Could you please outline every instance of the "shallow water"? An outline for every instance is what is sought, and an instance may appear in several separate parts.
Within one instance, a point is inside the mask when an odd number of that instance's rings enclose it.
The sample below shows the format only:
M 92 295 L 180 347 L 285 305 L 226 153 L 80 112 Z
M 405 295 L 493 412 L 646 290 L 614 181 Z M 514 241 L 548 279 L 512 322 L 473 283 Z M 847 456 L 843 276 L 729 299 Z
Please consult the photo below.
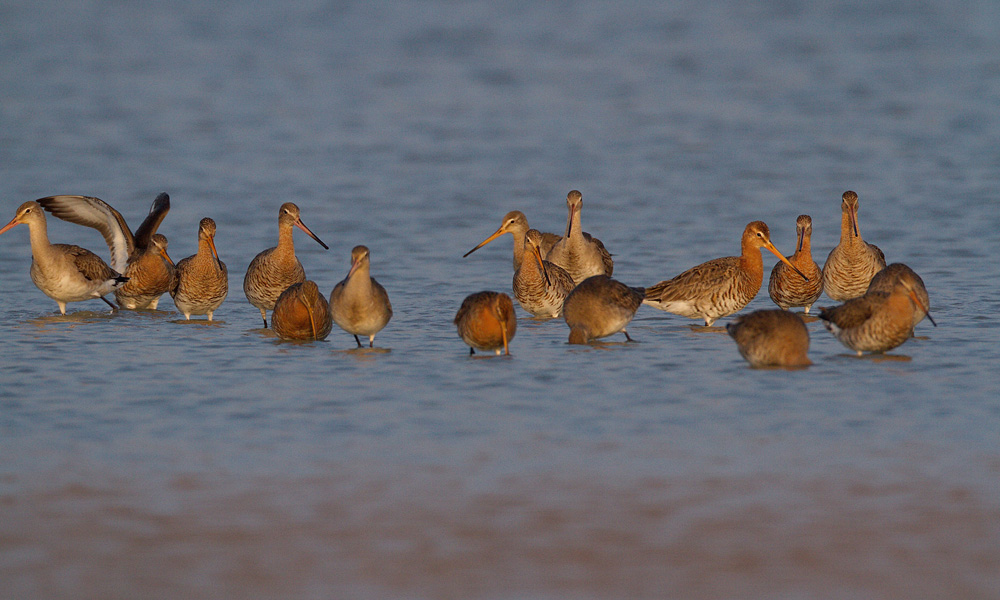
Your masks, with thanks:
M 59 193 L 99 195 L 137 226 L 158 191 L 171 193 L 173 207 L 162 227 L 175 260 L 195 252 L 198 219 L 211 215 L 218 224 L 217 246 L 230 271 L 230 295 L 213 322 L 185 322 L 166 298 L 158 312 L 108 313 L 99 301 L 72 304 L 66 317 L 30 283 L 26 226 L 0 235 L 0 576 L 9 597 L 178 598 L 210 588 L 227 597 L 604 598 L 992 597 L 1000 582 L 1000 403 L 997 399 L 997 263 L 987 258 L 1000 243 L 1000 121 L 1000 11 L 990 3 L 779 3 L 763 10 L 735 2 L 521 4 L 425 3 L 190 6 L 168 1 L 141 7 L 83 2 L 6 3 L 0 10 L 0 180 L 6 221 L 22 201 Z M 511 290 L 509 235 L 462 260 L 461 255 L 495 230 L 505 212 L 520 208 L 536 228 L 558 232 L 564 225 L 566 191 L 584 193 L 583 224 L 615 254 L 615 277 L 632 285 L 649 285 L 713 257 L 735 254 L 744 224 L 762 218 L 778 248 L 791 254 L 797 214 L 814 217 L 813 254 L 820 264 L 838 239 L 840 194 L 848 188 L 860 193 L 862 235 L 924 277 L 938 328 L 921 322 L 915 338 L 885 357 L 856 359 L 815 322 L 810 323 L 812 368 L 800 371 L 750 370 L 725 333 L 700 332 L 695 322 L 643 306 L 628 330 L 637 342 L 570 347 L 564 322 L 521 319 L 510 357 L 469 356 L 450 321 L 465 295 L 482 289 Z M 298 257 L 326 294 L 347 273 L 352 246 L 370 246 L 373 274 L 389 291 L 396 315 L 369 351 L 339 330 L 314 345 L 279 342 L 241 294 L 244 269 L 257 252 L 275 243 L 277 207 L 292 200 L 330 251 L 297 233 Z M 105 253 L 100 234 L 49 218 L 50 237 Z M 765 288 L 748 309 L 771 307 Z

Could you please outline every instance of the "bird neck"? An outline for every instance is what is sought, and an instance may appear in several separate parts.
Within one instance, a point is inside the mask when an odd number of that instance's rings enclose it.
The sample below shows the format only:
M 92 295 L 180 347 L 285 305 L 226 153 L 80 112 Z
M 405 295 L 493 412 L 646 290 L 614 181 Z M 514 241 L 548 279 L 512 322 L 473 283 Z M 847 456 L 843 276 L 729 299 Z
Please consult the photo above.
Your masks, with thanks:
M 568 217 L 567 228 L 564 237 L 568 239 L 583 239 L 581 227 L 581 212 L 578 210 L 571 210 L 569 218 Z
M 762 254 L 763 248 L 759 247 L 755 247 L 749 243 L 743 244 L 743 251 L 740 258 L 740 264 L 742 272 L 746 273 L 758 286 L 762 283 L 763 271 L 763 261 Z
M 350 288 L 359 289 L 371 288 L 370 264 L 362 264 L 352 273 L 347 281 L 346 286 Z
M 279 227 L 279 239 L 274 254 L 283 259 L 289 256 L 294 257 L 295 255 L 293 233 L 293 226 L 291 225 Z
M 808 258 L 811 257 L 811 236 L 807 235 L 803 235 L 801 245 L 801 249 L 797 248 L 790 259 L 793 262 L 800 257 L 804 257 Z
M 28 224 L 29 230 L 29 237 L 33 255 L 36 260 L 43 260 L 49 257 L 52 252 L 52 245 L 47 234 L 47 222 L 43 219 L 38 219 Z
M 215 261 L 215 257 L 208 239 L 204 237 L 199 237 L 198 246 L 196 257 L 199 261 L 209 261 L 207 260 Z
M 573 344 L 586 344 L 588 341 L 588 337 L 586 331 L 581 327 L 572 327 L 570 333 L 568 343 Z
M 524 248 L 525 242 L 525 231 L 511 230 L 514 242 L 513 243 L 513 259 L 514 269 L 517 270 L 520 266 L 525 256 L 531 255 L 530 253 L 526 253 Z
M 860 230 L 860 226 L 856 224 L 858 235 L 854 236 L 854 227 L 852 227 L 850 214 L 848 212 L 842 211 L 841 234 L 841 243 L 848 245 L 859 245 L 863 242 Z
M 533 252 L 529 249 L 525 249 L 518 267 L 515 274 L 517 278 L 524 282 L 536 283 L 543 280 L 545 276 Z

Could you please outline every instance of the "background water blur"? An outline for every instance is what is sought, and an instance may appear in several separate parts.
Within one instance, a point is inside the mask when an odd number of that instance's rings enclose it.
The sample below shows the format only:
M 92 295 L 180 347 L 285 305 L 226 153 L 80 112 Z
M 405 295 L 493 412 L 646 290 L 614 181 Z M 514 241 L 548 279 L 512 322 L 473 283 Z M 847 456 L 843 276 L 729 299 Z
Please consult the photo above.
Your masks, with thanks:
M 212 323 L 181 323 L 168 298 L 159 311 L 108 315 L 98 301 L 72 304 L 66 318 L 30 283 L 26 226 L 0 236 L 0 596 L 12 598 L 173 598 L 201 596 L 275 598 L 996 597 L 1000 567 L 1000 418 L 996 287 L 1000 241 L 1000 5 L 990 1 L 572 2 L 111 2 L 15 0 L 0 5 L 0 224 L 24 201 L 58 193 L 99 195 L 137 226 L 157 192 L 169 191 L 174 206 L 162 227 L 175 261 L 196 251 L 197 220 L 210 215 L 220 225 L 216 243 L 230 273 L 230 295 Z M 521 320 L 510 358 L 470 358 L 450 322 L 464 295 L 483 289 L 510 290 L 509 236 L 462 260 L 461 255 L 496 229 L 504 212 L 520 208 L 540 230 L 562 230 L 565 193 L 574 187 L 584 193 L 583 224 L 615 253 L 617 279 L 646 286 L 710 258 L 734 254 L 745 223 L 765 219 L 780 250 L 791 254 L 797 214 L 814 217 L 813 254 L 821 264 L 838 239 L 840 195 L 849 188 L 860 193 L 862 235 L 924 276 L 939 328 L 925 322 L 891 360 L 855 359 L 816 323 L 811 323 L 813 368 L 795 372 L 750 370 L 726 335 L 693 332 L 694 322 L 643 306 L 629 330 L 639 343 L 570 348 L 565 323 Z M 375 341 L 382 352 L 355 352 L 353 338 L 337 329 L 323 344 L 287 344 L 264 332 L 240 288 L 246 264 L 276 240 L 276 207 L 293 200 L 330 252 L 298 234 L 298 256 L 326 294 L 346 274 L 353 245 L 370 246 L 373 273 L 389 290 L 396 316 Z M 50 237 L 108 254 L 97 232 L 49 219 Z M 765 289 L 749 308 L 771 307 Z

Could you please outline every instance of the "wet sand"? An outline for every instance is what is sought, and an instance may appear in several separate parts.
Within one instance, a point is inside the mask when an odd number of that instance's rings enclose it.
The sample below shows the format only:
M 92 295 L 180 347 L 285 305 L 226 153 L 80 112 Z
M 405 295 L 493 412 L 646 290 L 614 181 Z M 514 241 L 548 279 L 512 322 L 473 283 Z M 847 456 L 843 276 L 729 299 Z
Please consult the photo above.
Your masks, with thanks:
M 58 483 L 10 475 L 4 483 L 24 490 L 0 497 L 4 517 L 0 532 L 0 575 L 9 598 L 165 598 L 204 597 L 277 598 L 982 598 L 994 597 L 1000 565 L 1000 508 L 972 490 L 927 479 L 879 484 L 876 474 L 856 472 L 832 473 L 819 479 L 796 479 L 782 475 L 651 478 L 602 481 L 563 473 L 508 477 L 474 489 L 455 474 L 432 468 L 374 474 L 351 466 L 332 466 L 325 476 L 240 478 L 222 473 L 155 477 L 92 472 L 85 481 Z

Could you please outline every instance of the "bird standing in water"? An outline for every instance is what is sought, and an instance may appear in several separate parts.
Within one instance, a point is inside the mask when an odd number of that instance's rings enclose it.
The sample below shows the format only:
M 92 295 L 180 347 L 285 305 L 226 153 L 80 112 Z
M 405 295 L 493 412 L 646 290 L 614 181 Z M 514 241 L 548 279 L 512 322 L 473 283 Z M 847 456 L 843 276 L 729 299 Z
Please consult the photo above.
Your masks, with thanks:
M 38 289 L 57 302 L 61 314 L 65 314 L 66 303 L 99 298 L 116 311 L 115 306 L 104 297 L 129 279 L 115 271 L 94 253 L 79 246 L 63 244 L 52 244 L 48 239 L 45 215 L 40 204 L 34 201 L 28 201 L 19 206 L 13 219 L 0 230 L 0 235 L 20 224 L 28 224 L 30 242 L 32 250 L 31 279 Z
M 690 318 L 704 319 L 706 327 L 711 326 L 718 318 L 730 315 L 744 308 L 758 293 L 763 279 L 763 263 L 760 249 L 765 247 L 804 279 L 808 279 L 777 250 L 770 241 L 768 226 L 760 221 L 753 221 L 746 226 L 741 239 L 741 256 L 718 258 L 693 267 L 671 279 L 646 288 L 645 303 L 659 309 Z
M 358 335 L 368 336 L 372 348 L 375 335 L 384 328 L 391 318 L 393 313 L 387 292 L 370 274 L 370 253 L 366 246 L 360 245 L 353 248 L 351 255 L 351 267 L 345 279 L 338 283 L 332 291 L 329 304 L 333 321 L 347 332 L 353 334 L 359 348 L 363 346 Z
M 315 282 L 308 280 L 289 286 L 276 300 L 272 314 L 272 328 L 281 339 L 311 341 L 325 339 L 333 328 L 329 305 Z
M 613 259 L 601 241 L 583 232 L 581 226 L 582 194 L 576 190 L 568 192 L 567 201 L 568 216 L 565 233 L 562 239 L 554 245 L 545 258 L 566 270 L 575 282 L 581 282 L 590 276 L 599 275 L 611 276 L 613 272 Z
M 542 258 L 541 251 L 542 235 L 538 230 L 530 229 L 525 234 L 525 248 L 522 254 L 522 261 L 514 275 L 512 285 L 515 297 L 524 310 L 536 317 L 553 318 L 561 315 L 565 298 L 573 289 L 574 283 L 571 277 L 564 269 Z
M 812 258 L 811 247 L 812 219 L 807 215 L 799 215 L 796 221 L 797 242 L 795 251 L 787 260 L 798 269 L 798 273 L 792 271 L 781 261 L 774 265 L 771 272 L 768 289 L 770 297 L 781 309 L 786 310 L 792 307 L 804 306 L 804 311 L 807 315 L 812 305 L 821 296 L 823 289 L 822 271 Z M 804 279 L 799 273 L 803 274 L 809 279 Z
M 306 275 L 302 265 L 295 255 L 293 236 L 293 227 L 298 227 L 327 250 L 329 247 L 304 225 L 300 217 L 300 210 L 294 203 L 286 202 L 279 208 L 279 238 L 278 245 L 260 252 L 249 265 L 244 279 L 243 288 L 246 296 L 250 303 L 259 309 L 266 329 L 267 325 L 266 310 L 271 310 L 280 294 L 291 285 L 305 281 Z
M 123 216 L 107 202 L 95 197 L 72 195 L 59 195 L 42 198 L 38 201 L 46 211 L 63 220 L 98 230 L 106 241 L 111 252 L 111 268 L 128 277 L 129 281 L 115 289 L 115 297 L 120 307 L 128 309 L 156 309 L 161 296 L 171 290 L 176 284 L 176 274 L 174 264 L 167 253 L 167 239 L 156 231 L 171 208 L 169 194 L 161 193 L 154 200 L 147 216 L 133 234 Z
M 200 220 L 198 236 L 198 250 L 196 254 L 183 259 L 177 263 L 177 281 L 175 287 L 171 292 L 175 305 L 189 321 L 191 315 L 207 315 L 209 321 L 213 320 L 213 314 L 228 295 L 228 274 L 226 265 L 220 260 L 214 241 L 216 225 L 213 219 L 207 217 Z
M 842 213 L 840 242 L 829 254 L 823 268 L 824 292 L 833 300 L 842 302 L 864 295 L 873 276 L 886 266 L 884 254 L 878 247 L 863 240 L 859 231 L 858 218 L 859 201 L 856 193 L 850 190 L 843 193 L 841 208 Z

